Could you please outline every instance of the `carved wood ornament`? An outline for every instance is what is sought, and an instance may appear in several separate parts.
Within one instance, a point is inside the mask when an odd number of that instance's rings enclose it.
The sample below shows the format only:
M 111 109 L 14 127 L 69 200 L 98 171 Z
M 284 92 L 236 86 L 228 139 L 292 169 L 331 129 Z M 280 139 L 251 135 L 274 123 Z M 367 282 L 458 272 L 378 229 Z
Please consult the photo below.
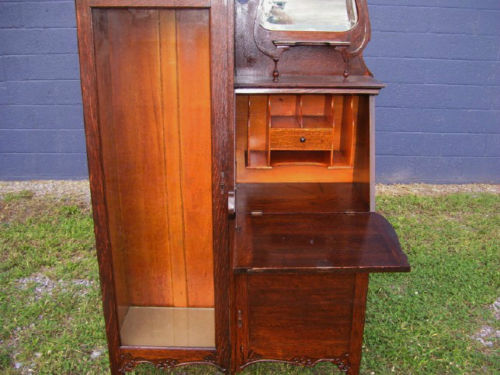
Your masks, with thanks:
M 307 367 L 313 367 L 320 363 L 324 362 L 328 362 L 333 364 L 337 366 L 339 370 L 347 374 L 351 374 L 351 367 L 349 357 L 349 353 L 345 353 L 338 357 L 334 358 L 312 358 L 303 356 L 290 358 L 291 359 L 285 360 L 279 359 L 279 360 L 260 355 L 251 350 L 247 354 L 246 358 L 247 358 L 246 362 L 240 366 L 241 371 L 242 370 L 247 367 L 260 362 L 266 362 L 285 363 L 298 366 Z
M 195 361 L 197 362 L 189 361 L 183 362 L 178 360 L 174 358 L 158 358 L 150 359 L 133 356 L 132 354 L 128 353 L 124 353 L 120 355 L 121 366 L 120 364 L 119 372 L 122 374 L 132 371 L 139 365 L 144 364 L 148 364 L 153 365 L 156 369 L 163 370 L 170 370 L 174 368 L 183 366 L 196 364 L 201 365 L 210 365 L 215 367 L 224 374 L 228 371 L 217 364 L 217 359 L 215 355 L 209 355 L 205 357 L 203 361 Z

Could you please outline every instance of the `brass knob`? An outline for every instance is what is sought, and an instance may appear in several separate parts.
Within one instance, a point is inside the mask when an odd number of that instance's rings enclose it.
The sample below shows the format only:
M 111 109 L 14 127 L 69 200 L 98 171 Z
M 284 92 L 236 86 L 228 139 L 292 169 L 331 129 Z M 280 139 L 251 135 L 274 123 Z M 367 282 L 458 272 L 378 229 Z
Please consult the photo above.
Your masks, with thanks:
M 305 137 L 301 137 L 300 140 L 301 143 L 305 143 L 306 142 L 306 138 Z

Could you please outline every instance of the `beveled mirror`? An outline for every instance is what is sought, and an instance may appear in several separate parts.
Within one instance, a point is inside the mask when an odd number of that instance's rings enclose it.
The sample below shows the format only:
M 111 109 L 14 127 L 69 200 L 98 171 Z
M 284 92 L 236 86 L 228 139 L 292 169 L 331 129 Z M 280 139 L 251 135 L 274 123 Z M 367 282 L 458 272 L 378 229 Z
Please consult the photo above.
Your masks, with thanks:
M 356 24 L 358 17 L 355 0 L 262 0 L 260 3 L 259 21 L 261 26 L 268 30 L 275 31 L 300 31 L 333 32 L 343 32 L 351 30 Z

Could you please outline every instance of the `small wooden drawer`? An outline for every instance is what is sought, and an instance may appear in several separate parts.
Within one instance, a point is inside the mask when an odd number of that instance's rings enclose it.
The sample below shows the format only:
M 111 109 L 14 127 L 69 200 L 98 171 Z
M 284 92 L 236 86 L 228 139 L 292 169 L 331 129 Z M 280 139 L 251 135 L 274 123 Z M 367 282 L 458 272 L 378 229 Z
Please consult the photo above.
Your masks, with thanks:
M 295 129 L 285 128 L 270 128 L 270 150 L 309 150 L 326 151 L 332 149 L 333 135 L 333 129 L 317 129 L 299 128 Z

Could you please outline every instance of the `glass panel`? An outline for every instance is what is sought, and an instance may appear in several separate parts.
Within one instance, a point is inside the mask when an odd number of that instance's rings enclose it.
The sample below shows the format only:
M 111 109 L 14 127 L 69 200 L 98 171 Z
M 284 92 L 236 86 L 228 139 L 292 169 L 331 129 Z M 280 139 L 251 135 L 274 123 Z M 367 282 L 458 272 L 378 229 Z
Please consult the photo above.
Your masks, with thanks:
M 98 91 L 98 112 L 106 204 L 121 340 L 122 345 L 143 346 L 215 347 L 215 336 L 212 231 L 210 83 L 209 30 L 209 11 L 205 9 L 93 9 L 96 68 Z
M 269 30 L 280 31 L 310 31 L 333 32 L 343 32 L 352 29 L 357 22 L 358 17 L 356 7 L 355 0 L 261 0 L 260 7 L 260 24 L 265 28 Z

